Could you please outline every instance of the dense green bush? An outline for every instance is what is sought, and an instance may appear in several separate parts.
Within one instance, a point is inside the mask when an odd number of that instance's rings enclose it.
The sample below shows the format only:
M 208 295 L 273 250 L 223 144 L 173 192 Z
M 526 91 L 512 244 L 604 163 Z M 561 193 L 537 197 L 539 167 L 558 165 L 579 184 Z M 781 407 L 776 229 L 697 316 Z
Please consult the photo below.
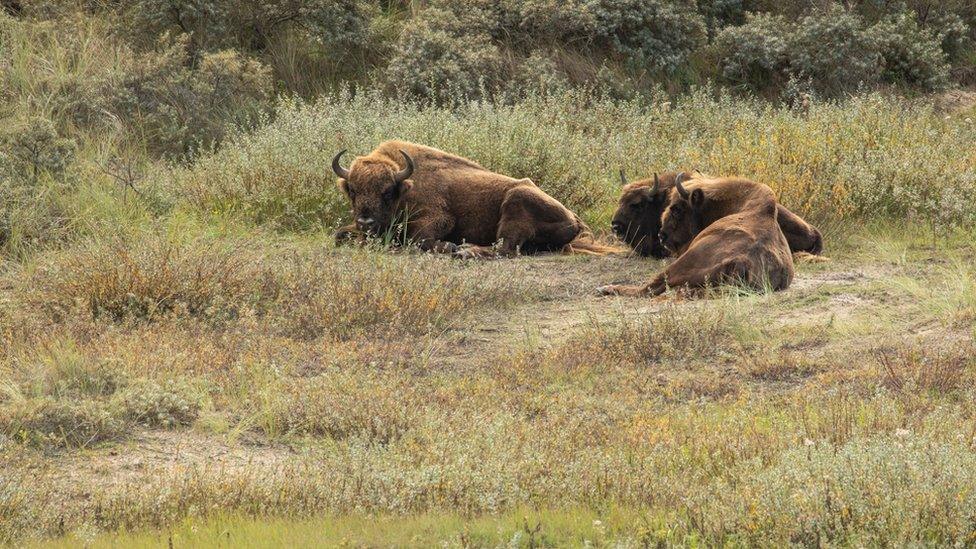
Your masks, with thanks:
M 35 118 L 27 122 L 3 128 L 0 137 L 0 173 L 11 179 L 33 184 L 37 184 L 40 178 L 46 174 L 60 177 L 72 160 L 76 152 L 77 144 L 73 139 L 60 136 L 50 120 L 43 118 Z
M 919 25 L 917 19 L 907 12 L 886 17 L 871 28 L 869 32 L 883 59 L 883 78 L 889 82 L 906 84 L 924 89 L 934 90 L 944 88 L 949 83 L 949 71 L 948 54 L 941 49 L 938 36 Z
M 787 84 L 832 97 L 890 84 L 928 90 L 976 80 L 976 5 L 966 0 L 896 0 L 892 2 L 815 0 L 480 0 L 413 2 L 373 2 L 366 0 L 190 0 L 139 0 L 130 3 L 65 0 L 25 1 L 21 17 L 67 22 L 78 17 L 104 19 L 135 51 L 155 53 L 158 37 L 167 33 L 184 38 L 181 62 L 194 71 L 207 55 L 234 49 L 243 58 L 253 57 L 272 68 L 277 87 L 311 97 L 347 83 L 382 85 L 391 95 L 443 101 L 449 94 L 475 98 L 516 89 L 552 89 L 551 82 L 602 86 L 625 75 L 641 93 L 662 82 L 673 92 L 720 76 L 722 82 L 771 97 L 781 97 Z M 61 94 L 70 104 L 84 106 L 91 85 L 81 81 Z M 82 36 L 72 26 L 68 36 Z
M 829 95 L 836 95 L 846 91 L 854 91 L 860 87 L 873 85 L 879 79 L 880 55 L 876 46 L 864 32 L 863 20 L 859 16 L 837 8 L 821 15 L 811 15 L 800 20 L 797 26 L 789 31 L 792 38 L 790 45 L 790 67 L 796 76 L 811 80 L 819 91 Z
M 835 8 L 824 13 L 806 16 L 796 22 L 783 16 L 763 14 L 751 15 L 743 26 L 727 28 L 718 36 L 715 46 L 720 55 L 721 75 L 728 83 L 756 91 L 782 91 L 790 80 L 807 82 L 814 91 L 826 96 L 836 96 L 875 86 L 882 82 L 898 83 L 926 90 L 936 90 L 947 86 L 949 66 L 946 53 L 941 49 L 939 35 L 920 26 L 914 14 L 905 12 L 892 14 L 869 26 L 857 13 Z
M 479 97 L 483 88 L 496 86 L 502 73 L 502 58 L 498 47 L 492 43 L 490 35 L 484 30 L 464 21 L 451 11 L 439 8 L 425 9 L 425 17 L 418 19 L 404 31 L 397 45 L 397 53 L 391 60 L 389 65 L 382 73 L 382 79 L 390 93 L 441 100 L 451 96 Z
M 517 20 L 517 31 L 533 38 L 541 43 L 558 42 L 563 48 L 567 44 L 583 44 L 597 29 L 597 22 L 594 11 L 589 8 L 589 0 L 506 0 Z
M 610 46 L 613 50 L 627 57 L 628 62 L 657 71 L 667 73 L 673 72 L 686 62 L 692 51 L 705 43 L 705 22 L 703 17 L 696 12 L 694 3 L 681 1 L 673 2 L 662 0 L 599 0 L 591 6 L 596 20 L 596 31 Z
M 75 140 L 60 136 L 51 121 L 44 118 L 35 118 L 22 123 L 16 123 L 0 131 L 0 256 L 7 252 L 22 252 L 36 243 L 60 239 L 69 224 L 66 205 L 68 190 L 71 185 L 66 171 L 75 158 L 77 147 Z
M 138 56 L 132 68 L 119 81 L 106 83 L 102 86 L 100 100 L 104 110 L 112 113 L 134 132 L 141 133 L 152 149 L 162 153 L 183 154 L 195 146 L 208 146 L 220 137 L 225 129 L 234 123 L 241 122 L 265 108 L 271 91 L 269 70 L 257 61 L 245 58 L 232 49 L 203 55 L 195 70 L 184 65 L 185 38 L 169 42 L 164 38 L 158 50 Z
M 718 35 L 716 43 L 717 49 L 721 56 L 721 74 L 725 81 L 735 86 L 747 87 L 755 91 L 782 86 L 786 82 L 790 56 L 790 25 L 786 17 L 767 14 L 749 15 L 744 25 L 724 30 Z
M 358 0 L 274 0 L 268 1 L 246 0 L 195 0 L 185 1 L 163 0 L 138 0 L 125 12 L 131 25 L 128 30 L 136 36 L 156 36 L 166 32 L 183 33 L 190 37 L 188 53 L 196 60 L 204 52 L 236 47 L 249 51 L 262 51 L 276 35 L 286 30 L 301 33 L 330 48 L 344 48 L 357 46 L 366 35 L 368 25 L 367 6 Z

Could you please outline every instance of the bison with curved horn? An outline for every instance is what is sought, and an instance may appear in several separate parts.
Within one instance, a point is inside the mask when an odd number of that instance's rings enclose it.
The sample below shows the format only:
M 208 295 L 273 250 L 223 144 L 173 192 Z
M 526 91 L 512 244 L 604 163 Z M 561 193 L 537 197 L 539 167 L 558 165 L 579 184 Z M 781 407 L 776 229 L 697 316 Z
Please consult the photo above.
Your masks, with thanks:
M 589 229 L 575 214 L 528 179 L 517 179 L 489 171 L 475 162 L 434 148 L 402 141 L 386 141 L 368 155 L 357 157 L 346 169 L 340 161 L 345 151 L 341 151 L 333 158 L 332 169 L 339 178 L 338 187 L 347 195 L 352 207 L 355 223 L 341 229 L 336 235 L 337 243 L 363 235 L 392 234 L 396 243 L 412 243 L 424 250 L 451 254 L 464 258 L 548 251 L 601 255 L 621 251 L 616 248 L 595 242 Z
M 614 285 L 599 287 L 598 292 L 605 295 L 646 296 L 658 295 L 670 288 L 684 288 L 697 289 L 718 284 L 737 283 L 759 290 L 781 290 L 790 286 L 794 276 L 794 264 L 789 245 L 777 220 L 778 209 L 774 194 L 768 186 L 743 179 L 699 180 L 684 186 L 685 174 L 678 174 L 661 220 L 660 239 L 664 246 L 678 257 L 653 279 L 640 286 Z
M 622 189 L 618 207 L 612 219 L 611 227 L 614 233 L 631 247 L 638 256 L 664 258 L 671 254 L 658 238 L 661 217 L 669 202 L 670 195 L 677 173 L 673 172 L 664 173 L 659 176 L 655 173 L 653 178 L 629 182 L 622 169 L 620 173 Z M 793 253 L 819 255 L 823 252 L 823 241 L 821 233 L 813 226 L 781 204 L 777 204 L 777 219 Z M 697 172 L 690 177 L 694 179 L 706 179 L 703 175 Z

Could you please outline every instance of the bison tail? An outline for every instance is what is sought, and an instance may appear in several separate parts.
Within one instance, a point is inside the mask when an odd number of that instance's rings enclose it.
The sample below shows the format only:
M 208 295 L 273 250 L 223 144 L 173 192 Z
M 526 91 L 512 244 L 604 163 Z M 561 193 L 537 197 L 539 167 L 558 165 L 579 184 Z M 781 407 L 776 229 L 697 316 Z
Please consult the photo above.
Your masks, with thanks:
M 566 254 L 575 254 L 597 256 L 602 256 L 620 254 L 629 254 L 630 250 L 617 246 L 602 244 L 596 241 L 592 234 L 584 233 L 578 236 L 572 241 L 563 247 L 562 251 Z

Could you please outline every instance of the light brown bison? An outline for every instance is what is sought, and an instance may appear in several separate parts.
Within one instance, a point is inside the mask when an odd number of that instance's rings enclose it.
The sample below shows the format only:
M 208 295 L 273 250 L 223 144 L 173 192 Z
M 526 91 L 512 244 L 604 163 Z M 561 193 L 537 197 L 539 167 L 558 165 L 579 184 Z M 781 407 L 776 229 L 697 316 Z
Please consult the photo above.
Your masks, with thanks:
M 454 254 L 460 257 L 482 257 L 544 251 L 565 251 L 575 253 L 603 254 L 619 250 L 594 242 L 587 226 L 571 211 L 543 191 L 529 179 L 517 179 L 489 171 L 473 161 L 434 148 L 402 141 L 386 141 L 369 154 L 355 159 L 347 169 L 340 164 L 343 150 L 334 157 L 331 167 L 339 178 L 338 185 L 351 201 L 355 223 L 341 229 L 336 235 L 337 243 L 359 234 L 378 235 L 391 232 L 398 243 L 414 243 L 423 250 Z M 405 228 L 396 233 L 396 227 Z
M 661 294 L 669 288 L 685 288 L 696 289 L 726 283 L 739 283 L 757 289 L 783 290 L 791 284 L 794 274 L 793 258 L 787 241 L 777 221 L 778 209 L 774 194 L 768 186 L 743 179 L 701 179 L 693 181 L 685 187 L 682 183 L 683 174 L 679 174 L 662 217 L 660 233 L 662 244 L 679 256 L 651 281 L 639 286 L 613 285 L 597 288 L 602 295 L 650 296 Z
M 670 252 L 664 247 L 659 238 L 661 216 L 668 204 L 671 191 L 674 187 L 676 173 L 670 172 L 651 178 L 628 183 L 623 170 L 620 171 L 622 191 L 618 206 L 611 223 L 612 230 L 621 239 L 633 248 L 634 252 L 640 256 L 662 258 L 669 256 Z M 821 232 L 781 204 L 777 204 L 777 219 L 793 253 L 803 252 L 815 255 L 821 254 L 823 250 L 823 242 Z M 703 177 L 699 173 L 696 177 Z

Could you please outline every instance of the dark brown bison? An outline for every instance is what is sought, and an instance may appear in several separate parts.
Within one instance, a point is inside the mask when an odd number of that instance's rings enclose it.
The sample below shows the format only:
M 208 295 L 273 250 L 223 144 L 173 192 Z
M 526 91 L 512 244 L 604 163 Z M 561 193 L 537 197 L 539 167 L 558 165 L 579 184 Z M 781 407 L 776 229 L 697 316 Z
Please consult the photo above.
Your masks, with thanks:
M 599 287 L 598 291 L 604 295 L 648 296 L 659 295 L 668 289 L 681 287 L 694 289 L 726 283 L 738 283 L 760 290 L 783 290 L 791 284 L 794 274 L 793 256 L 777 219 L 779 209 L 772 191 L 768 186 L 743 179 L 696 180 L 685 187 L 682 183 L 683 176 L 679 174 L 662 217 L 660 235 L 665 247 L 679 256 L 651 281 L 641 286 L 614 285 Z
M 341 229 L 336 235 L 337 243 L 359 234 L 374 235 L 390 233 L 398 243 L 413 243 L 425 250 L 453 254 L 460 257 L 482 257 L 544 251 L 565 251 L 573 253 L 605 254 L 619 250 L 594 242 L 588 227 L 571 211 L 527 179 L 517 179 L 489 171 L 473 161 L 433 148 L 402 141 L 386 141 L 369 154 L 355 159 L 347 169 L 340 164 L 343 150 L 334 157 L 332 167 L 339 179 L 338 185 L 351 201 L 355 223 Z
M 618 206 L 611 223 L 611 228 L 615 234 L 633 248 L 634 252 L 640 256 L 662 258 L 669 256 L 670 252 L 661 243 L 659 237 L 661 215 L 668 204 L 671 191 L 674 187 L 676 173 L 670 172 L 651 178 L 628 183 L 624 173 L 621 169 L 622 191 Z M 777 219 L 793 253 L 803 252 L 815 255 L 821 254 L 823 250 L 823 240 L 820 232 L 806 221 L 779 203 L 777 209 Z M 704 177 L 697 173 L 698 178 Z

